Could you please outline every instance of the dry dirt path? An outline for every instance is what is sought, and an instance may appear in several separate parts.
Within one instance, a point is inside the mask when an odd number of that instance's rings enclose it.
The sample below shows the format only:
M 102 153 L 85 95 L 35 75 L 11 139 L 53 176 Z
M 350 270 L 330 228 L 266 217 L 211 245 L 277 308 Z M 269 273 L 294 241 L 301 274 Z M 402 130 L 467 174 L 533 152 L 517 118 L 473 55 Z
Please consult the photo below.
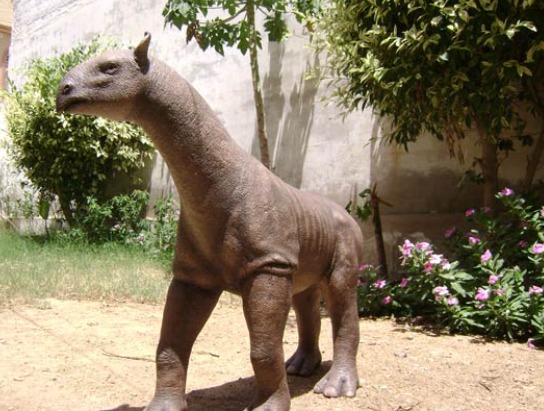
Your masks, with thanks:
M 47 301 L 45 309 L 20 307 L 0 310 L 0 411 L 122 411 L 141 411 L 152 394 L 154 383 L 153 357 L 161 320 L 161 307 L 129 303 L 107 304 L 93 302 Z M 416 331 L 388 320 L 361 320 L 362 338 L 359 355 L 359 370 L 362 386 L 355 399 L 328 400 L 312 393 L 311 388 L 317 379 L 289 378 L 293 410 L 316 410 L 337 411 L 360 410 L 399 411 L 510 410 L 544 410 L 544 351 L 531 350 L 524 344 L 486 343 L 472 337 L 436 336 Z M 192 411 L 241 411 L 250 400 L 252 393 L 252 373 L 248 357 L 249 343 L 242 312 L 236 300 L 224 297 L 196 343 L 189 372 L 189 406 Z M 321 344 L 325 362 L 319 371 L 320 376 L 329 364 L 332 352 L 329 320 L 324 318 Z M 291 314 L 284 339 L 286 356 L 296 348 L 295 318 Z

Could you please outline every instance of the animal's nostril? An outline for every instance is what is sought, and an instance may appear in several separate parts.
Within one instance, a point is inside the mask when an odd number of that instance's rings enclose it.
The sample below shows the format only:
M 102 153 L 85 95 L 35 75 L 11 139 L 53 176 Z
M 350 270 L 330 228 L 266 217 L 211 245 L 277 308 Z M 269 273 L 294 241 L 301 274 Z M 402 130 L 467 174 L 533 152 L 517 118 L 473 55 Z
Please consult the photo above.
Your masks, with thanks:
M 69 95 L 73 88 L 74 87 L 70 84 L 66 84 L 62 87 L 62 91 L 61 91 L 63 95 Z

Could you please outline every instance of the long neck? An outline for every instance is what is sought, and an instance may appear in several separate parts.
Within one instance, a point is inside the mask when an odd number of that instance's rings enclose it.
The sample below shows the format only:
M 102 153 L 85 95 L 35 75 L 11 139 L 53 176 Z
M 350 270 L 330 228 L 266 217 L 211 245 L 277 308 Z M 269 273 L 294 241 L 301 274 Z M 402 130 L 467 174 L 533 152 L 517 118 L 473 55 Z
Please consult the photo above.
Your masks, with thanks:
M 209 106 L 199 94 L 173 70 L 161 62 L 155 61 L 148 74 L 148 86 L 144 95 L 138 103 L 132 116 L 134 121 L 141 125 L 150 136 L 158 150 L 166 161 L 180 195 L 182 212 L 197 213 L 208 205 L 228 200 L 229 194 L 240 182 L 242 174 L 255 166 L 256 160 L 243 150 L 237 144 L 229 135 Z

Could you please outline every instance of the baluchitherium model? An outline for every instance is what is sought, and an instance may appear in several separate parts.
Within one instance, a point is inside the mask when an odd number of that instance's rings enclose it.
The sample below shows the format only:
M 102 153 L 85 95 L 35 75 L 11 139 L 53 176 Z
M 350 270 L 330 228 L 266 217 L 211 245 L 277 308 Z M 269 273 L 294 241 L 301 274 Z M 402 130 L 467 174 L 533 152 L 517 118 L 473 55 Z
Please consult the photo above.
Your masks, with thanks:
M 354 396 L 358 387 L 356 357 L 359 340 L 358 316 L 356 298 L 357 272 L 362 253 L 362 236 L 358 225 L 343 208 L 320 196 L 300 191 L 283 182 L 234 142 L 203 98 L 172 69 L 162 62 L 147 55 L 151 36 L 147 33 L 136 49 L 111 51 L 82 63 L 68 72 L 59 87 L 56 107 L 60 112 L 85 114 L 135 122 L 144 128 L 167 163 L 179 193 L 181 209 L 173 269 L 173 279 L 169 287 L 156 359 L 157 377 L 155 396 L 147 407 L 148 411 L 186 411 L 186 379 L 190 353 L 195 340 L 224 290 L 241 295 L 250 338 L 250 356 L 256 379 L 257 394 L 249 409 L 283 411 L 291 408 L 286 373 L 307 376 L 314 372 L 322 361 L 318 341 L 320 329 L 320 296 L 323 292 L 333 326 L 334 351 L 332 367 L 316 386 L 315 391 L 329 397 Z M 291 301 L 296 312 L 299 340 L 295 353 L 284 363 L 282 339 Z

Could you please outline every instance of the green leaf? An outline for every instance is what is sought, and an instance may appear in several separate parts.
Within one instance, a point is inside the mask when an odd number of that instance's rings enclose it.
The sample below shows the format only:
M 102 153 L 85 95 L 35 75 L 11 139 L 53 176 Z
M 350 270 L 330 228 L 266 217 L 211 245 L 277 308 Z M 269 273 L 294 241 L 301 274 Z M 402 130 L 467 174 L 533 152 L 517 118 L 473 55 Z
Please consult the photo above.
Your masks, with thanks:
M 452 282 L 451 285 L 452 289 L 458 294 L 464 297 L 465 296 L 467 295 L 467 292 L 459 282 Z
M 240 23 L 238 38 L 238 47 L 241 52 L 245 55 L 250 45 L 250 31 L 249 24 L 245 20 Z
M 264 24 L 265 30 L 268 34 L 268 40 L 273 41 L 279 42 L 285 40 L 289 35 L 289 31 L 286 23 L 283 17 L 282 13 L 277 12 L 272 16 L 266 16 Z

